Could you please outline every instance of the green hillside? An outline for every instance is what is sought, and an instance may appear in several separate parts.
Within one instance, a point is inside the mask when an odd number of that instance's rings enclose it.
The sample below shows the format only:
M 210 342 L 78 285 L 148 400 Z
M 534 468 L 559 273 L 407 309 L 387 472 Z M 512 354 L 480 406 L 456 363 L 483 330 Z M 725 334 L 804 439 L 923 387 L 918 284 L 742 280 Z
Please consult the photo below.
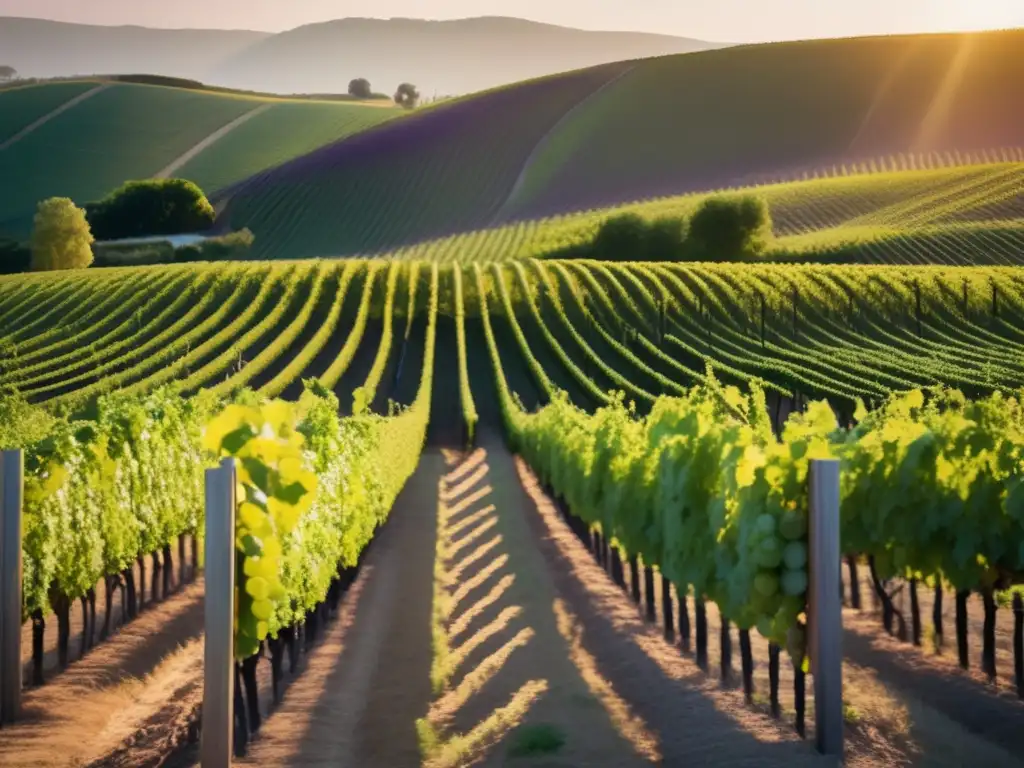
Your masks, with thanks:
M 0 145 L 10 140 L 18 133 L 63 104 L 95 87 L 95 83 L 87 82 L 62 82 L 33 86 L 12 88 L 0 90 Z
M 191 178 L 209 192 L 399 114 L 398 108 L 331 102 L 292 101 L 135 84 L 107 84 L 70 82 L 0 91 L 0 141 L 11 137 L 73 99 L 95 89 L 93 94 L 0 148 L 0 232 L 26 236 L 37 201 L 52 196 L 68 196 L 80 203 L 98 199 L 126 180 L 151 177 L 171 168 L 174 175 Z M 180 167 L 173 166 L 208 138 L 228 126 L 232 127 Z
M 539 150 L 503 214 L 514 218 L 672 193 L 792 177 L 821 166 L 905 153 L 937 153 L 943 155 L 1024 145 L 1024 122 L 1020 101 L 1012 96 L 1024 90 L 1024 31 L 830 40 L 750 46 L 642 61 L 558 126 Z
M 255 231 L 258 257 L 273 258 L 379 254 L 433 240 L 459 237 L 482 241 L 477 232 L 503 225 L 530 228 L 536 220 L 670 196 L 783 181 L 884 174 L 856 189 L 837 182 L 813 189 L 811 210 L 796 187 L 797 198 L 773 200 L 781 235 L 807 234 L 809 228 L 788 223 L 812 217 L 829 243 L 850 239 L 831 230 L 838 226 L 856 227 L 856 240 L 964 219 L 1004 222 L 1019 215 L 1020 178 L 1016 172 L 975 187 L 958 167 L 1024 161 L 1024 120 L 1012 95 L 1024 87 L 1024 31 L 993 33 L 834 40 L 752 46 L 642 60 L 529 82 L 444 105 L 395 126 L 383 126 L 260 176 L 231 195 L 222 223 Z M 909 216 L 906 221 L 856 219 L 909 193 L 916 195 L 948 179 L 953 200 L 963 186 L 963 203 L 942 202 L 932 215 Z M 692 199 L 657 205 L 685 212 Z M 870 197 L 862 202 L 844 200 L 850 194 Z

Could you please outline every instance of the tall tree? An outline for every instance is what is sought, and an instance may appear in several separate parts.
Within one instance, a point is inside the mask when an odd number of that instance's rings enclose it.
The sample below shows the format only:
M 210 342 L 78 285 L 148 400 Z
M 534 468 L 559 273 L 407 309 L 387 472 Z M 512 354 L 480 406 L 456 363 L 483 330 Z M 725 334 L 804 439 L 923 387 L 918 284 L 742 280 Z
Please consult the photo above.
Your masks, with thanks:
M 0 65 L 0 81 L 9 81 L 15 79 L 18 74 L 14 68 L 8 65 Z
M 54 197 L 43 201 L 39 204 L 34 221 L 34 228 L 31 239 L 31 269 L 37 271 L 86 268 L 93 262 L 92 248 L 93 238 L 84 210 L 76 206 L 71 199 Z
M 349 83 L 348 90 L 349 95 L 358 98 L 365 99 L 372 97 L 372 90 L 370 82 L 365 78 L 356 78 Z

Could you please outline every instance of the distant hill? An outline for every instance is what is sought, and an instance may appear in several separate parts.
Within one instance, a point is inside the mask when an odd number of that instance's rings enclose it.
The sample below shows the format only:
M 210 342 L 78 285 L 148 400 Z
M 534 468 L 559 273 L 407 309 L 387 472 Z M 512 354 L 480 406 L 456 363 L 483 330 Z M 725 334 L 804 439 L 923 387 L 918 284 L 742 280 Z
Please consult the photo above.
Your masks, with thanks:
M 264 32 L 212 30 L 163 30 L 132 26 L 112 27 L 65 23 L 38 19 L 0 17 L 0 64 L 12 65 L 21 76 L 38 78 L 140 72 L 203 80 L 211 70 L 269 36 Z
M 714 43 L 656 34 L 585 31 L 511 18 L 485 17 L 450 21 L 348 19 L 304 26 L 278 34 L 230 30 L 161 30 L 138 27 L 106 27 L 17 18 L 0 18 L 0 64 L 12 65 L 26 78 L 142 72 L 195 79 L 221 86 L 279 93 L 343 93 L 353 78 L 367 77 L 375 90 L 391 93 L 401 81 L 415 82 L 424 96 L 461 94 L 544 75 L 608 62 L 723 47 Z

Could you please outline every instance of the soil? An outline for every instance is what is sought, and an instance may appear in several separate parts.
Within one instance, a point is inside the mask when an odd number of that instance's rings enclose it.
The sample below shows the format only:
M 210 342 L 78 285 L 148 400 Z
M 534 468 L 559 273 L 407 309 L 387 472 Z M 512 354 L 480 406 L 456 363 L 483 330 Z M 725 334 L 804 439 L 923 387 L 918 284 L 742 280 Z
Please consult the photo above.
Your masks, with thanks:
M 44 686 L 26 690 L 22 699 L 22 717 L 15 723 L 0 729 L 0 763 L 6 768 L 41 766 L 52 768 L 84 764 L 120 744 L 131 732 L 134 722 L 149 717 L 159 707 L 161 698 L 175 689 L 202 660 L 203 586 L 199 579 L 165 601 L 148 607 L 141 615 Z

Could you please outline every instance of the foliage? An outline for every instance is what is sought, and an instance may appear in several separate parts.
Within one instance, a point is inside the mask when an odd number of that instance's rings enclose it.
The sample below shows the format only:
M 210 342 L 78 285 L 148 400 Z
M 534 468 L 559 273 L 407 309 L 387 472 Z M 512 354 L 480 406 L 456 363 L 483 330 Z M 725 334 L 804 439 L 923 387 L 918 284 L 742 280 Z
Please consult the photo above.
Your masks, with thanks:
M 41 202 L 36 213 L 31 241 L 31 268 L 36 271 L 72 269 L 84 269 L 92 263 L 93 257 L 91 247 L 93 236 L 84 211 L 67 198 L 51 198 Z
M 689 225 L 688 247 L 695 257 L 706 260 L 723 261 L 743 260 L 760 255 L 768 245 L 772 234 L 771 214 L 766 203 L 762 198 L 751 195 L 709 197 L 703 201 L 691 218 Z
M 244 259 L 251 249 L 256 238 L 248 227 L 244 229 L 226 234 L 207 238 L 199 242 L 179 247 L 174 252 L 174 259 L 178 262 L 213 261 L 239 259 Z
M 350 81 L 348 88 L 348 94 L 354 97 L 364 99 L 372 97 L 373 93 L 370 82 L 364 78 L 358 78 Z
M 215 221 L 214 209 L 198 186 L 192 182 L 181 179 L 152 179 L 128 182 L 97 203 L 88 206 L 89 221 L 98 240 L 113 240 L 137 237 L 194 233 L 208 229 Z
M 0 81 L 9 81 L 17 78 L 18 74 L 16 69 L 8 65 L 0 65 Z
M 397 89 L 394 98 L 395 103 L 404 108 L 409 109 L 415 108 L 419 104 L 420 94 L 414 85 L 410 83 L 401 83 Z
M 291 404 L 277 400 L 257 405 L 231 404 L 205 426 L 202 445 L 210 454 L 234 457 L 239 487 L 243 493 L 236 501 L 236 545 L 240 555 L 241 567 L 236 574 L 236 593 L 235 658 L 242 659 L 254 655 L 271 630 L 272 620 L 280 611 L 290 609 L 290 595 L 281 580 L 284 574 L 283 561 L 291 535 L 298 527 L 302 516 L 309 513 L 316 497 L 317 477 L 302 450 L 306 438 L 297 428 L 297 416 Z
M 582 250 L 582 256 L 599 260 L 622 261 L 676 261 L 683 259 L 686 227 L 682 218 L 666 216 L 649 221 L 634 213 L 616 214 L 603 222 L 588 247 Z

